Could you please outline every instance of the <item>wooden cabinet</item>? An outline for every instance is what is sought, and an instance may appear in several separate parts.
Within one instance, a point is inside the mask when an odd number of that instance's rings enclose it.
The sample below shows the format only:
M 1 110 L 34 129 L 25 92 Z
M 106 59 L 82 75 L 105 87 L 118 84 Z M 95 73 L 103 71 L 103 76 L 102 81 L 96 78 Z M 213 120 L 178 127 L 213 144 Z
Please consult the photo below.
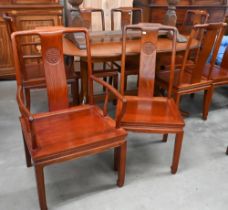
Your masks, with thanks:
M 177 27 L 181 27 L 182 24 L 184 19 L 185 14 L 187 10 L 204 10 L 208 11 L 209 15 L 209 22 L 216 22 L 221 21 L 223 20 L 226 13 L 227 7 L 227 0 L 180 0 L 176 8 L 177 18 Z M 147 22 L 155 22 L 162 23 L 164 19 L 165 14 L 167 10 L 167 1 L 165 0 L 134 0 L 132 4 L 136 7 L 140 7 L 144 9 L 144 21 Z
M 58 0 L 38 0 L 34 1 L 28 0 L 3 0 L 3 5 L 1 1 L 0 11 L 0 15 L 6 13 L 13 18 L 16 25 L 16 30 L 22 30 L 33 29 L 39 26 L 62 25 L 62 6 L 58 4 Z M 0 16 L 0 79 L 14 78 L 15 76 L 14 64 L 13 64 L 11 44 L 10 40 L 10 36 L 8 33 L 6 25 L 2 18 Z

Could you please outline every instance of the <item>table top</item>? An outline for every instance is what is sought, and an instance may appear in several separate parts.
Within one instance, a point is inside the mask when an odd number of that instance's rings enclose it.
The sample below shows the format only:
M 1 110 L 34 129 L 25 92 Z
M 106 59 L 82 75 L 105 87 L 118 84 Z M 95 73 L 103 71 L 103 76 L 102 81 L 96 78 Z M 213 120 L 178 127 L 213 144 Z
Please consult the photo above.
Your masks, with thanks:
M 94 33 L 90 34 L 91 42 L 91 53 L 93 58 L 103 58 L 120 57 L 122 52 L 122 47 L 121 34 L 117 33 L 114 33 L 100 32 L 98 33 Z M 83 47 L 79 40 L 79 42 L 77 45 L 71 41 L 65 38 L 63 40 L 63 50 L 65 55 L 77 56 L 82 57 L 86 57 L 86 51 Z M 140 49 L 140 42 L 137 38 L 138 34 L 132 34 L 131 38 L 127 42 L 127 47 L 126 51 L 128 55 L 133 55 L 139 53 Z M 165 37 L 159 37 L 158 39 L 157 48 L 157 52 L 160 53 L 166 53 L 171 52 L 172 48 L 172 41 L 169 39 Z M 176 46 L 176 51 L 184 51 L 186 48 L 187 43 L 177 43 Z M 197 40 L 193 40 L 191 47 L 193 49 L 198 47 L 198 42 Z

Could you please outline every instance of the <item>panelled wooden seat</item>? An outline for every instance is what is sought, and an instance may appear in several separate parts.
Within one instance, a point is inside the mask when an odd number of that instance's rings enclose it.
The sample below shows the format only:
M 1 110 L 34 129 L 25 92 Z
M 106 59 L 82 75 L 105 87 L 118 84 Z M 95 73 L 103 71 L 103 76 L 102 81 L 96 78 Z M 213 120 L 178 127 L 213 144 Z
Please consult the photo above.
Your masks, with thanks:
M 177 31 L 176 28 L 158 24 L 146 23 L 139 24 L 127 26 L 124 31 L 121 67 L 121 94 L 125 96 L 127 100 L 127 104 L 125 113 L 122 118 L 120 125 L 127 130 L 135 132 L 152 133 L 159 133 L 164 135 L 163 138 L 167 139 L 167 133 L 172 133 L 176 134 L 172 166 L 171 167 L 171 172 L 176 173 L 178 166 L 182 143 L 184 122 L 174 101 L 171 97 L 171 89 L 173 81 L 176 49 L 175 50 L 176 42 L 176 35 Z M 170 69 L 169 74 L 170 72 L 170 88 L 168 97 L 155 97 L 154 94 L 155 72 L 156 60 L 156 52 L 158 33 L 161 30 L 169 31 L 174 34 L 172 42 L 172 56 Z M 128 30 L 141 30 L 141 39 L 140 62 L 139 74 L 138 91 L 137 96 L 126 96 L 124 91 L 126 56 L 126 44 L 127 46 L 126 38 Z
M 115 165 L 117 165 L 118 175 L 117 186 L 123 186 L 125 177 L 126 145 L 125 138 L 127 134 L 125 130 L 120 127 L 120 119 L 123 114 L 124 108 L 126 106 L 126 100 L 110 85 L 92 75 L 92 70 L 90 46 L 87 28 L 63 28 L 50 28 L 36 30 L 16 32 L 12 34 L 13 53 L 15 62 L 17 83 L 17 99 L 21 115 L 20 119 L 24 142 L 27 167 L 34 165 L 40 206 L 41 210 L 47 209 L 43 168 L 48 165 L 102 152 L 109 149 L 115 149 Z M 41 52 L 48 98 L 49 112 L 32 114 L 26 107 L 24 103 L 24 85 L 22 77 L 19 53 L 18 48 L 20 38 L 29 35 L 35 35 L 40 37 L 41 43 Z M 89 104 L 73 107 L 69 107 L 68 92 L 66 74 L 64 68 L 64 64 L 62 40 L 64 33 L 84 33 L 86 38 L 89 87 Z M 106 88 L 106 98 L 103 111 L 93 103 L 93 81 L 97 82 Z M 118 98 L 118 102 L 123 108 L 118 110 L 116 114 L 116 121 L 112 120 L 107 114 L 108 97 L 110 91 Z
M 213 68 L 215 63 L 215 59 L 217 54 L 219 45 L 220 45 L 224 30 L 224 23 L 216 23 L 214 24 L 208 24 L 198 25 L 194 26 L 189 39 L 183 62 L 180 68 L 175 70 L 175 74 L 174 85 L 172 89 L 173 94 L 175 98 L 176 104 L 179 106 L 181 96 L 187 94 L 192 94 L 200 91 L 204 91 L 203 119 L 206 120 L 208 115 L 213 89 L 212 80 L 209 74 L 206 78 L 203 74 L 204 71 L 209 68 L 210 73 Z M 194 37 L 199 34 L 201 34 L 200 48 L 198 50 L 195 57 L 194 62 L 188 62 L 190 51 L 189 47 Z M 168 80 L 169 71 L 162 71 L 157 74 L 157 80 L 160 86 L 161 87 L 166 89 L 170 88 Z M 212 54 L 212 58 L 210 64 L 207 63 L 210 54 Z

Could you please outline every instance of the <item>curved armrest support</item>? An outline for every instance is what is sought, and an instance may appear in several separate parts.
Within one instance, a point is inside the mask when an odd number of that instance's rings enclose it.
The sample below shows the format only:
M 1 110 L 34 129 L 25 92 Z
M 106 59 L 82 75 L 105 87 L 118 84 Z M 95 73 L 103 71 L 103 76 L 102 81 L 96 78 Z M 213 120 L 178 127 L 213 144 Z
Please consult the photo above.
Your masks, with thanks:
M 31 112 L 27 109 L 22 98 L 23 93 L 22 86 L 18 86 L 17 91 L 17 100 L 19 107 L 20 113 L 21 111 L 22 116 L 30 120 L 31 121 L 33 120 L 33 116 Z
M 105 117 L 107 114 L 107 109 L 108 111 L 107 105 L 108 107 L 109 92 L 110 92 L 116 96 L 118 100 L 118 102 L 116 110 L 116 127 L 119 128 L 120 126 L 120 122 L 126 110 L 126 106 L 127 102 L 126 98 L 119 93 L 116 89 L 104 81 L 98 78 L 93 75 L 91 75 L 91 79 L 98 83 L 104 87 L 106 88 L 106 93 L 104 106 L 103 111 Z

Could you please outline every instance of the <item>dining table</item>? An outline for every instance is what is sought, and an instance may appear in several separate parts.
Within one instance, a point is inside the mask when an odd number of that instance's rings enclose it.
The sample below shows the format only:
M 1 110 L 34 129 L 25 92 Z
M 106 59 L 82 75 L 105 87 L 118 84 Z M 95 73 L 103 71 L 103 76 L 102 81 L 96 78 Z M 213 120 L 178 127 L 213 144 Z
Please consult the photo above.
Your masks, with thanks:
M 106 62 L 110 61 L 112 62 L 121 60 L 122 48 L 122 31 L 100 31 L 98 32 L 90 32 L 90 46 L 91 50 L 92 62 Z M 64 37 L 63 40 L 63 51 L 65 55 L 72 56 L 80 57 L 80 68 L 82 80 L 82 100 L 85 101 L 88 95 L 87 90 L 88 85 L 87 68 L 87 56 L 85 40 L 83 34 L 80 34 L 70 38 Z M 140 32 L 131 31 L 128 35 L 126 47 L 126 54 L 130 56 L 139 54 L 140 50 Z M 168 54 L 172 51 L 172 40 L 165 34 L 161 32 L 159 35 L 157 45 L 157 56 L 159 59 L 159 55 L 163 55 Z M 185 51 L 187 44 L 186 42 L 176 42 L 176 52 L 179 53 Z M 192 41 L 190 48 L 195 49 L 199 47 L 199 43 L 196 39 Z

